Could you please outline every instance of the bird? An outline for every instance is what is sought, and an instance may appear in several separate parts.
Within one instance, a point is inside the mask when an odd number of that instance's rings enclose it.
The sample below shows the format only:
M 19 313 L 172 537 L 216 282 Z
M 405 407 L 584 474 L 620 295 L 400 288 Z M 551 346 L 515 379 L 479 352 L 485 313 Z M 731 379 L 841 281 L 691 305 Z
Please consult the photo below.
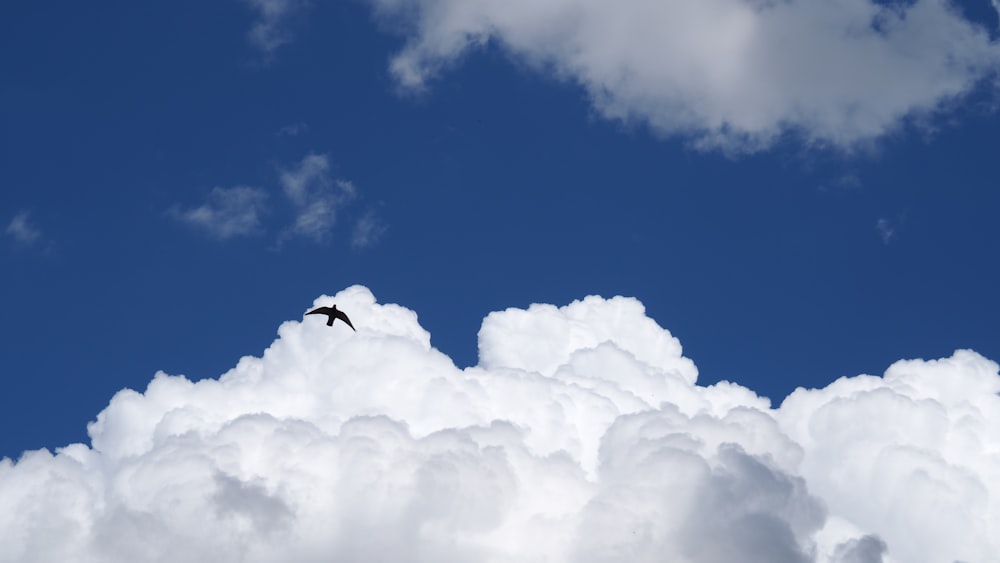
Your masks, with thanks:
M 349 326 L 352 330 L 356 330 L 347 315 L 342 311 L 337 309 L 336 304 L 331 307 L 325 307 L 327 306 L 319 307 L 306 313 L 306 315 L 317 314 L 324 314 L 328 316 L 328 319 L 326 323 L 327 326 L 332 326 L 336 319 L 340 319 Z

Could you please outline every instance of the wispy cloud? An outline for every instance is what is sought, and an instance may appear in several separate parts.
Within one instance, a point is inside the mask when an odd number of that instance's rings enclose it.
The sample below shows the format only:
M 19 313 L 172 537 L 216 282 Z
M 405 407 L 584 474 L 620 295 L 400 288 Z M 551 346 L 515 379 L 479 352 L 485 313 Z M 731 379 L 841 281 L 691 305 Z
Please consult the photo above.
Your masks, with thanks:
M 598 112 L 609 119 L 645 123 L 661 134 L 689 138 L 697 147 L 733 151 L 763 150 L 791 134 L 811 145 L 833 146 L 846 150 L 866 145 L 914 118 L 940 112 L 1000 69 L 1000 44 L 946 1 L 888 2 L 873 0 L 818 2 L 807 0 L 686 0 L 659 2 L 645 0 L 532 2 L 446 0 L 368 0 L 377 14 L 398 24 L 391 28 L 405 32 L 405 45 L 391 61 L 390 70 L 402 87 L 419 91 L 469 53 L 488 44 L 547 74 L 582 86 Z
M 387 226 L 376 212 L 373 209 L 368 211 L 356 222 L 351 241 L 351 246 L 356 249 L 361 249 L 369 247 L 375 244 L 387 230 Z
M 265 210 L 266 192 L 261 188 L 242 186 L 228 188 L 216 187 L 208 194 L 206 203 L 198 207 L 185 210 L 174 208 L 169 211 L 170 215 L 183 222 L 203 230 L 213 237 L 223 240 L 241 236 L 253 235 L 259 232 L 261 227 L 260 216 Z
M 20 210 L 8 224 L 5 232 L 12 237 L 20 244 L 27 245 L 31 245 L 37 243 L 42 238 L 42 232 L 31 220 L 29 211 L 25 210 Z
M 178 221 L 193 226 L 215 238 L 223 240 L 242 236 L 277 232 L 275 248 L 280 249 L 284 243 L 294 238 L 304 238 L 320 244 L 329 240 L 344 208 L 359 197 L 359 191 L 351 180 L 334 177 L 328 155 L 311 152 L 293 165 L 276 169 L 281 193 L 290 205 L 279 209 L 268 206 L 268 190 L 260 187 L 237 186 L 230 188 L 215 187 L 208 194 L 204 203 L 198 207 L 186 208 L 176 205 L 168 210 L 167 214 Z M 368 247 L 375 243 L 388 228 L 373 208 L 372 209 L 354 221 L 349 243 L 355 249 Z M 271 218 L 270 226 L 262 224 L 265 214 Z
M 263 53 L 266 57 L 270 58 L 278 48 L 291 41 L 291 32 L 288 28 L 290 19 L 299 12 L 305 9 L 308 5 L 307 0 L 243 0 L 258 14 L 258 18 L 254 23 L 249 33 L 250 42 Z
M 284 126 L 278 131 L 278 137 L 294 137 L 306 132 L 309 128 L 307 123 L 302 122 L 299 122 Z
M 876 224 L 876 229 L 883 243 L 888 244 L 897 236 L 897 229 L 893 222 L 886 218 L 879 218 Z
M 828 181 L 819 186 L 818 191 L 823 192 L 840 192 L 855 191 L 862 188 L 863 184 L 859 176 L 852 172 L 843 174 Z
M 295 166 L 281 171 L 279 177 L 280 184 L 285 194 L 295 207 L 296 215 L 293 224 L 281 234 L 280 241 L 295 236 L 302 236 L 320 242 L 326 240 L 337 219 L 338 210 L 357 196 L 357 191 L 352 182 L 341 179 L 334 179 L 330 172 L 329 158 L 325 155 L 310 153 Z

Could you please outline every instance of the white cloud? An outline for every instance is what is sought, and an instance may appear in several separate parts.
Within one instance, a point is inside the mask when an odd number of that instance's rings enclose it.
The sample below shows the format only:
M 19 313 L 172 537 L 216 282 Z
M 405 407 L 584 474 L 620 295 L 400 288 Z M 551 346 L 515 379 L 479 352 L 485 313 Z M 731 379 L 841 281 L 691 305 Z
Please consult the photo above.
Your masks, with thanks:
M 881 378 L 866 376 L 843 378 L 821 390 L 796 390 L 775 413 L 787 435 L 803 447 L 806 453 L 800 468 L 813 493 L 824 499 L 831 512 L 884 539 L 890 555 L 900 561 L 990 561 L 1000 552 L 1000 542 L 990 530 L 1000 529 L 1000 379 L 997 364 L 969 351 L 957 351 L 952 357 L 930 361 L 900 361 L 890 367 Z
M 249 38 L 252 44 L 256 47 L 266 56 L 270 57 L 281 46 L 291 41 L 291 34 L 288 28 L 289 20 L 297 13 L 305 9 L 308 5 L 306 0 L 243 0 L 257 13 L 258 18 L 254 23 L 249 33 Z
M 366 288 L 355 286 L 313 304 L 336 304 L 350 315 L 358 332 L 311 317 L 281 324 L 277 339 L 260 358 L 246 357 L 220 378 L 195 381 L 159 373 L 143 393 L 121 390 L 88 428 L 93 444 L 29 452 L 16 462 L 0 460 L 0 561 L 242 561 L 390 561 L 583 562 L 604 561 L 773 562 L 987 561 L 1000 550 L 994 531 L 1000 527 L 1000 377 L 997 365 L 968 350 L 941 360 L 898 362 L 881 377 L 844 378 L 820 390 L 798 390 L 778 408 L 736 384 L 696 385 L 697 371 L 675 338 L 648 317 L 636 299 L 590 297 L 561 308 L 542 305 L 491 313 L 479 333 L 481 365 L 461 370 L 435 348 L 413 312 L 397 305 L 378 304 Z
M 297 122 L 292 124 L 284 126 L 278 131 L 278 136 L 295 137 L 308 131 L 309 127 L 307 123 L 303 122 Z
M 327 156 L 314 153 L 310 153 L 303 158 L 296 167 L 281 171 L 279 178 L 283 191 L 296 208 L 296 215 L 293 225 L 282 234 L 282 240 L 291 236 L 303 236 L 318 242 L 325 240 L 336 221 L 338 210 L 357 196 L 357 190 L 350 181 L 331 178 L 329 160 Z
M 534 68 L 583 87 L 597 111 L 607 118 L 646 123 L 661 134 L 686 136 L 702 147 L 744 152 L 766 148 L 789 132 L 800 136 L 807 142 L 847 149 L 889 133 L 907 119 L 937 111 L 1000 69 L 1000 45 L 980 26 L 964 19 L 948 0 L 916 0 L 912 2 L 780 0 L 622 0 L 614 3 L 590 0 L 369 0 L 375 12 L 406 34 L 406 44 L 391 61 L 390 69 L 403 88 L 419 89 L 466 54 L 489 43 Z
M 19 244 L 30 245 L 40 240 L 42 233 L 32 222 L 30 218 L 30 213 L 26 210 L 21 210 L 15 215 L 7 226 L 5 232 L 14 238 Z
M 900 231 L 906 219 L 906 213 L 902 212 L 897 214 L 895 219 L 884 217 L 879 218 L 876 222 L 875 229 L 883 243 L 887 245 L 897 239 Z
M 264 212 L 267 195 L 265 191 L 259 188 L 243 186 L 230 188 L 214 187 L 208 195 L 206 203 L 198 207 L 186 210 L 176 208 L 170 209 L 170 215 L 181 221 L 192 225 L 207 232 L 213 237 L 224 239 L 255 234 L 260 231 L 260 215 Z
M 343 207 L 357 198 L 358 192 L 351 181 L 332 177 L 329 159 L 326 155 L 309 153 L 292 167 L 277 169 L 279 184 L 292 206 L 291 222 L 277 233 L 277 247 L 293 237 L 304 237 L 316 242 L 326 242 L 338 218 L 338 213 Z M 169 215 L 180 221 L 194 226 L 219 239 L 224 239 L 255 234 L 262 232 L 261 216 L 267 212 L 267 190 L 254 187 L 238 186 L 231 188 L 215 188 L 208 194 L 206 203 L 196 208 L 184 209 L 176 206 L 168 210 Z M 386 229 L 385 224 L 372 212 L 361 217 L 355 225 L 351 245 L 357 248 L 373 244 Z
M 387 227 L 384 222 L 374 210 L 369 210 L 356 222 L 351 241 L 351 246 L 356 249 L 360 249 L 369 247 L 376 243 L 387 231 Z
M 891 222 L 885 218 L 879 218 L 876 224 L 876 228 L 883 243 L 887 244 L 896 236 L 896 231 Z

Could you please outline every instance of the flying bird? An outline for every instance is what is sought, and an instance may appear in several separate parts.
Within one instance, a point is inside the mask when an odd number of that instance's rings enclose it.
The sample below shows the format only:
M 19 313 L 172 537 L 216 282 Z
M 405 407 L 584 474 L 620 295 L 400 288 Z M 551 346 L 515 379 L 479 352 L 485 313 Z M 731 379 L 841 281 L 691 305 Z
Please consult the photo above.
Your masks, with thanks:
M 328 319 L 326 323 L 327 326 L 332 326 L 336 318 L 341 320 L 354 330 L 356 330 L 348 317 L 344 312 L 337 309 L 336 304 L 331 307 L 325 307 L 327 306 L 319 307 L 306 313 L 306 315 L 317 314 L 324 314 L 328 316 Z

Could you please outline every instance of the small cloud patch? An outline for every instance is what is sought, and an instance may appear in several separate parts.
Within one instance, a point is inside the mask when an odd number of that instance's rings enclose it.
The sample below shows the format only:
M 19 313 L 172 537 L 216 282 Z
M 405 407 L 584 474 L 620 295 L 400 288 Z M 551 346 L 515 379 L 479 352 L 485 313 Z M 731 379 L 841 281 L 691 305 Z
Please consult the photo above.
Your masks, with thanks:
M 179 221 L 193 226 L 207 233 L 212 237 L 223 240 L 256 234 L 261 230 L 260 216 L 265 210 L 267 195 L 263 189 L 254 187 L 238 186 L 230 188 L 214 187 L 208 195 L 205 203 L 198 207 L 184 210 L 176 207 L 170 210 L 169 214 Z
M 29 211 L 25 210 L 20 210 L 12 219 L 8 224 L 5 231 L 11 237 L 18 243 L 24 245 L 32 245 L 40 241 L 42 236 L 41 230 L 35 225 L 31 219 Z

